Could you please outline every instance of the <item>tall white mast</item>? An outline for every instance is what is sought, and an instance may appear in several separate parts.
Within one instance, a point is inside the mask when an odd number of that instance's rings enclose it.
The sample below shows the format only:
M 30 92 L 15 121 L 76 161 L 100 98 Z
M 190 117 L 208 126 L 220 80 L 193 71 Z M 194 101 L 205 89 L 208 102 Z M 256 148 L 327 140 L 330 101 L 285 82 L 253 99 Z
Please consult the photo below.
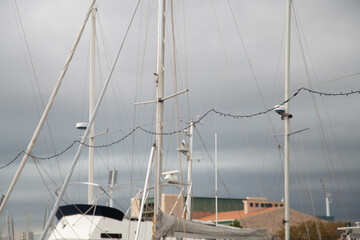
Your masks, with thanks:
M 8 240 L 10 239 L 9 223 L 9 219 L 8 210 L 6 210 L 6 215 L 5 219 L 6 223 L 5 226 L 6 224 L 6 230 L 5 239 Z
M 158 35 L 157 56 L 156 89 L 157 87 L 156 110 L 156 136 L 155 141 L 157 153 L 156 152 L 155 169 L 155 185 L 154 208 L 154 214 L 155 216 L 159 213 L 162 189 L 161 183 L 162 169 L 162 158 L 163 154 L 162 150 L 163 140 L 163 109 L 164 87 L 164 57 L 165 35 L 165 0 L 158 0 Z
M 96 16 L 96 8 L 92 8 L 91 23 L 92 21 L 91 27 L 90 50 L 90 83 L 89 92 L 90 90 L 89 97 L 89 123 L 94 111 L 95 101 L 95 38 L 96 24 L 95 20 Z M 94 147 L 89 147 L 88 174 L 88 182 L 93 184 L 94 154 Z M 93 146 L 94 146 L 94 122 L 88 127 L 90 128 L 89 137 L 89 146 Z M 92 204 L 93 200 L 93 187 L 90 183 L 88 186 L 88 204 Z
M 194 132 L 193 134 L 194 127 L 194 123 L 192 119 L 190 122 L 189 142 L 189 151 L 187 157 L 188 170 L 187 171 L 188 182 L 187 197 L 187 214 L 186 218 L 189 220 L 191 219 L 191 207 L 192 189 L 192 168 L 193 150 L 193 138 Z
M 284 157 L 284 174 L 285 208 L 285 216 L 284 220 L 285 228 L 285 240 L 290 240 L 290 216 L 289 211 L 290 207 L 289 202 L 289 159 L 289 131 L 290 133 L 289 118 L 290 114 L 289 113 L 290 109 L 289 108 L 289 102 L 285 102 L 284 133 L 284 152 L 285 150 Z M 286 38 L 286 51 L 285 74 L 285 101 L 289 99 L 290 93 L 289 95 L 290 87 L 290 41 L 291 19 L 291 0 L 287 0 L 286 28 L 287 33 Z
M 218 223 L 218 180 L 217 182 L 218 178 L 217 174 L 218 170 L 218 166 L 217 149 L 217 131 L 215 131 L 215 211 L 216 219 L 215 223 L 217 227 Z

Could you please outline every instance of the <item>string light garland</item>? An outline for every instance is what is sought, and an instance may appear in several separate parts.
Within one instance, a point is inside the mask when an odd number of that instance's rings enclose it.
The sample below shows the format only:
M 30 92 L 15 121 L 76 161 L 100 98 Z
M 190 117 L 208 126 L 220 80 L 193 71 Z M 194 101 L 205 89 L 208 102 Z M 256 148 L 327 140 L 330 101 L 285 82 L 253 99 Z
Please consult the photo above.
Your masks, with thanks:
M 4 165 L 0 167 L 0 170 L 7 167 L 17 160 L 23 153 L 24 153 L 26 152 L 22 151 L 18 153 L 16 157 Z
M 34 155 L 30 154 L 28 155 L 31 157 L 35 160 L 48 160 L 58 157 L 66 152 L 72 148 L 76 142 L 80 142 L 78 140 L 74 140 L 69 146 L 59 153 L 48 157 L 38 157 Z
M 161 133 L 157 133 L 138 126 L 132 130 L 122 138 L 109 144 L 99 145 L 95 146 L 91 146 L 85 143 L 82 143 L 78 140 L 74 140 L 69 146 L 59 153 L 48 157 L 40 157 L 30 154 L 28 155 L 34 159 L 43 160 L 49 160 L 58 157 L 62 155 L 73 147 L 77 143 L 82 144 L 87 147 L 100 148 L 107 148 L 111 146 L 119 143 L 123 141 L 127 138 L 134 134 L 136 131 L 140 130 L 148 134 L 154 135 L 158 135 Z M 239 115 L 228 113 L 226 113 L 212 109 L 209 110 L 192 123 L 195 125 L 208 116 L 212 112 L 220 116 L 225 117 L 229 117 L 235 119 L 251 118 L 257 116 L 266 114 L 272 111 L 277 107 L 273 107 L 264 111 L 247 115 Z M 297 90 L 291 97 L 277 106 L 285 105 L 284 104 L 290 101 L 297 96 L 299 92 L 304 91 L 322 96 L 347 96 L 355 94 L 360 94 L 360 90 L 352 91 L 348 92 L 332 93 L 322 92 L 311 90 L 312 89 L 302 87 Z M 6 168 L 18 159 L 21 155 L 25 153 L 25 151 L 22 151 L 17 154 L 17 156 L 7 163 L 0 167 L 0 170 Z M 162 133 L 161 135 L 167 136 L 168 135 L 173 135 L 181 132 L 185 130 L 190 128 L 190 124 L 181 129 L 169 132 Z

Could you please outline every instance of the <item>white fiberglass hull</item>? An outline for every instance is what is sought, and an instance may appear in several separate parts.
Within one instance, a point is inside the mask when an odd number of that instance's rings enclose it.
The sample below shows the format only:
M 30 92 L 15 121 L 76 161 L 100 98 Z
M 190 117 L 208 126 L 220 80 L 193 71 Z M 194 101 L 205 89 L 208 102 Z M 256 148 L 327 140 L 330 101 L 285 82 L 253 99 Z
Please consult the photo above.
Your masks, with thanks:
M 83 239 L 95 240 L 106 239 L 135 239 L 136 229 L 138 222 L 137 220 L 122 219 L 122 217 L 116 217 L 116 213 L 121 213 L 119 210 L 112 208 L 100 206 L 82 205 L 71 205 L 72 210 L 77 209 L 77 211 L 67 212 L 62 212 L 62 208 L 60 208 L 57 215 L 59 219 L 59 221 L 56 227 L 51 233 L 48 240 L 55 240 L 64 239 L 68 240 L 72 239 L 76 240 Z M 140 225 L 139 239 L 151 239 L 153 233 L 152 231 L 153 223 L 150 221 L 143 221 Z M 81 211 L 81 207 L 87 206 L 88 207 L 87 211 Z M 100 211 L 105 209 L 107 211 Z

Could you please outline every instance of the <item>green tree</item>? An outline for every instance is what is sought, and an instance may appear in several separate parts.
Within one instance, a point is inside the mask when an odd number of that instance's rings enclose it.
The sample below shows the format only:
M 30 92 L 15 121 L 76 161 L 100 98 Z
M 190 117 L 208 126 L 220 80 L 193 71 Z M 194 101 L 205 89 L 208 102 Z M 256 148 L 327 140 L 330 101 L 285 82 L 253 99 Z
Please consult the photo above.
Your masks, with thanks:
M 236 219 L 234 219 L 230 225 L 231 226 L 239 228 L 242 228 L 242 226 L 241 226 L 239 221 Z
M 323 222 L 307 221 L 290 227 L 290 240 L 314 240 L 318 239 L 325 240 L 335 240 L 339 238 L 342 232 L 337 230 L 338 227 L 344 227 L 346 224 L 342 222 Z M 284 239 L 284 226 L 277 234 L 278 239 Z M 321 237 L 319 239 L 319 232 Z

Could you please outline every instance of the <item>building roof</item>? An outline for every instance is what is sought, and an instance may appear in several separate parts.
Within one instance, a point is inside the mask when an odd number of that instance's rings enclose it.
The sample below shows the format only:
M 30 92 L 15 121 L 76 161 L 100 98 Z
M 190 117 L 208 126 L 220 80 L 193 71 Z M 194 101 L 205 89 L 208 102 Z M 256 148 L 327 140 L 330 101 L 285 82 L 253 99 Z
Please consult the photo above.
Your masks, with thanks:
M 257 228 L 266 229 L 268 235 L 275 235 L 278 231 L 282 229 L 283 225 L 284 213 L 284 207 L 278 207 L 276 208 L 269 208 L 246 214 L 245 215 L 243 210 L 239 211 L 235 211 L 223 212 L 218 213 L 218 222 L 225 222 L 227 223 L 235 219 L 239 221 L 241 226 L 245 228 Z M 323 220 L 301 212 L 291 209 L 290 210 L 290 225 L 295 225 L 305 221 L 312 220 L 323 221 Z M 196 220 L 207 221 L 215 221 L 215 213 L 207 216 L 199 218 Z
M 244 210 L 233 211 L 219 212 L 218 215 L 218 221 L 227 221 L 236 219 L 240 219 L 258 214 L 275 209 L 276 208 L 266 208 L 268 209 L 264 209 L 254 212 L 253 212 L 246 214 L 245 215 Z M 207 216 L 199 218 L 196 220 L 205 221 L 215 221 L 216 219 L 216 214 L 212 214 Z

